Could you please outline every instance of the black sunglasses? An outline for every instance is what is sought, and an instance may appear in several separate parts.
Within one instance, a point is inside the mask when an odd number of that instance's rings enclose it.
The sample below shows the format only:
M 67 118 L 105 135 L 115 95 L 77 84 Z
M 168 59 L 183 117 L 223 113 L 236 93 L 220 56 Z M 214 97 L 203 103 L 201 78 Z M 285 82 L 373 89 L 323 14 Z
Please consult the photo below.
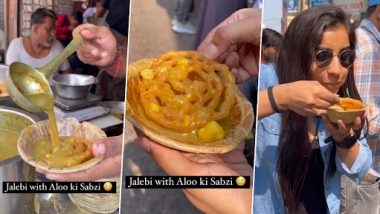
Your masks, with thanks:
M 337 54 L 334 55 L 333 51 L 328 49 L 323 49 L 325 50 L 320 50 L 315 54 L 313 58 L 318 68 L 319 68 L 323 69 L 328 67 L 332 61 L 332 60 L 334 56 L 338 56 L 340 62 L 343 67 L 348 68 L 352 66 L 354 62 L 356 55 L 355 56 L 355 51 L 350 49 L 345 49 L 340 52 L 336 55 Z

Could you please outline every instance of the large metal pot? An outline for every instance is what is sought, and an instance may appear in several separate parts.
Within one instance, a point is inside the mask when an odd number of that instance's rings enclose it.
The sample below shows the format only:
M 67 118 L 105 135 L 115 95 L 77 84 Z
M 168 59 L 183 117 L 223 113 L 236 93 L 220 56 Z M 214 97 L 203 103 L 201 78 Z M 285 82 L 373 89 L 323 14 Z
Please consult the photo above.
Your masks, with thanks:
M 35 176 L 35 172 L 34 168 L 30 166 L 21 159 L 19 155 L 16 155 L 7 159 L 0 161 L 0 181 L 34 181 Z M 12 108 L 4 107 L 0 107 L 0 128 L 12 131 L 21 132 L 25 127 L 34 123 L 39 119 L 34 116 L 30 115 L 24 111 Z M 1 183 L 0 188 L 0 201 L 1 213 L 22 213 L 26 209 L 31 209 L 31 207 L 27 208 L 22 207 L 26 204 L 34 204 L 29 201 L 33 199 L 31 194 L 9 194 L 3 193 L 3 186 Z
M 97 82 L 95 77 L 90 75 L 70 74 L 63 74 L 55 76 L 52 79 L 57 95 L 63 98 L 70 99 L 81 99 L 86 98 L 91 87 L 91 86 Z

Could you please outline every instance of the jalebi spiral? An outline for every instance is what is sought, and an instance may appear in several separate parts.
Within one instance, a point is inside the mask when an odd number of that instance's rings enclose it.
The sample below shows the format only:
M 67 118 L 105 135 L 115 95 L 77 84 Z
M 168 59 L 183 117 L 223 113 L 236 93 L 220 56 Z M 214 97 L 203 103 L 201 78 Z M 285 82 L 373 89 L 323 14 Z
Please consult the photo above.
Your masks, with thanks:
M 178 52 L 168 52 L 157 59 L 150 68 L 144 69 L 140 71 L 140 102 L 148 118 L 169 129 L 180 132 L 189 132 L 203 127 L 210 121 L 216 121 L 227 117 L 230 113 L 231 109 L 235 103 L 235 78 L 229 71 L 228 66 L 206 59 L 195 51 L 180 51 Z

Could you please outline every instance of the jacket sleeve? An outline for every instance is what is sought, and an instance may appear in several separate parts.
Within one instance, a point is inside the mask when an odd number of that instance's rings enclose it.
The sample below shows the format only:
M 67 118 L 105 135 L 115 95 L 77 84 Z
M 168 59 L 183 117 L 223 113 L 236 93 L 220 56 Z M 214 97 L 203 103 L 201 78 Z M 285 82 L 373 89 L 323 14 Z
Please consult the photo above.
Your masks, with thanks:
M 361 181 L 368 172 L 372 164 L 372 153 L 367 143 L 366 139 L 362 136 L 361 137 L 361 138 L 358 143 L 359 143 L 359 152 L 355 161 L 350 170 L 340 158 L 338 154 L 336 152 L 335 161 L 337 167 L 337 170 L 343 174 L 345 174 L 350 178 L 356 181 Z
M 268 64 L 270 65 L 262 64 L 260 66 L 259 85 L 259 90 L 263 90 L 269 87 L 270 86 L 278 85 L 278 80 L 274 65 L 275 64 Z

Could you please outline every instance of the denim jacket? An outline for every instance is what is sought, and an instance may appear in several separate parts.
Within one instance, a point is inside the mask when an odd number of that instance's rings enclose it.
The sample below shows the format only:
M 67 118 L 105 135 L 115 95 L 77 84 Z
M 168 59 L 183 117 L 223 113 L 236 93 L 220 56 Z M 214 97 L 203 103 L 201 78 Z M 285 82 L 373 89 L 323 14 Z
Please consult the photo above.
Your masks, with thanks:
M 260 214 L 263 213 L 267 214 L 276 213 L 285 213 L 281 192 L 276 169 L 278 156 L 277 151 L 281 127 L 281 114 L 277 113 L 264 118 L 258 121 L 257 128 L 255 167 L 254 204 L 254 213 Z M 335 160 L 330 160 L 330 153 L 333 146 L 331 142 L 327 144 L 323 141 L 330 135 L 325 128 L 323 123 L 319 123 L 318 130 L 318 136 L 322 157 L 324 164 L 324 191 L 328 209 L 325 213 L 339 213 L 340 201 L 340 178 L 343 173 L 350 178 L 357 181 L 361 181 L 370 168 L 372 160 L 371 156 L 371 152 L 367 144 L 365 139 L 360 140 L 360 147 L 358 156 L 353 165 L 349 170 L 336 153 Z M 259 85 L 260 89 L 264 89 L 272 85 L 278 85 L 278 79 L 275 71 L 273 65 L 261 65 Z M 332 177 L 327 177 L 327 170 L 330 161 L 335 161 L 337 170 Z

